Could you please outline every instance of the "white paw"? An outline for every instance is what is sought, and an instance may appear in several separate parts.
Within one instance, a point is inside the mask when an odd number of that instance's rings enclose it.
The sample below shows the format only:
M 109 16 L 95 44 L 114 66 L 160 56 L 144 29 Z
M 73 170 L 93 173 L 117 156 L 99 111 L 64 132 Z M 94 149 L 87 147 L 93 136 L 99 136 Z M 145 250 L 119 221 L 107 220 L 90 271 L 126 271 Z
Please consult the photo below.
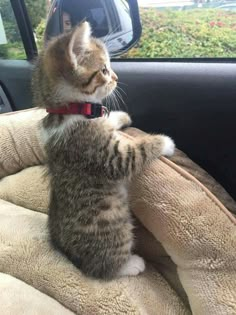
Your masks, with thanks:
M 132 122 L 130 116 L 125 112 L 119 111 L 110 112 L 110 113 L 108 118 L 110 122 L 114 128 L 119 130 L 120 129 L 124 127 L 126 127 L 130 126 Z
M 173 155 L 175 150 L 175 145 L 173 141 L 170 137 L 166 136 L 162 136 L 164 141 L 164 145 L 162 151 L 162 155 L 167 156 L 169 157 Z
M 128 261 L 121 269 L 119 273 L 119 276 L 135 276 L 144 271 L 145 269 L 145 264 L 144 259 L 137 255 L 132 255 Z

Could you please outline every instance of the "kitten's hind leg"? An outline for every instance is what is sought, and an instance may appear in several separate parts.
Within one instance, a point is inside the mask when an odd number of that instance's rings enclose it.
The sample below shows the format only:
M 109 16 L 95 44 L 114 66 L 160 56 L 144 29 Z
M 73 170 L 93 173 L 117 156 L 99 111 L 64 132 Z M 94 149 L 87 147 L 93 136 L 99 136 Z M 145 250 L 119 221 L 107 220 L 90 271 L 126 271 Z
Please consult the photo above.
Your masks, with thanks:
M 137 255 L 131 255 L 128 261 L 123 265 L 118 274 L 120 276 L 135 276 L 144 271 L 145 269 L 145 264 L 144 259 Z
M 109 122 L 112 126 L 114 128 L 117 130 L 119 130 L 123 128 L 128 127 L 130 126 L 132 122 L 130 117 L 126 112 L 118 111 L 112 111 L 114 112 L 110 112 L 108 119 Z

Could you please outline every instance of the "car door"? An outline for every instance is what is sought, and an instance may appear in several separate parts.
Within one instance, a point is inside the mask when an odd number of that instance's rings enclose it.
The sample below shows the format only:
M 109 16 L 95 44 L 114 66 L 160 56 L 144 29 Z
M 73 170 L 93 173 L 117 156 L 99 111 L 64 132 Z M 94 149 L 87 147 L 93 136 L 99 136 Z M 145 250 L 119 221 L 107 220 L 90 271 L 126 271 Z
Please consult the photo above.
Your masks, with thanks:
M 236 67 L 235 26 L 229 27 L 229 21 L 233 21 L 236 15 L 224 16 L 219 10 L 214 14 L 205 7 L 197 8 L 194 4 L 187 9 L 180 10 L 175 7 L 164 10 L 157 9 L 154 4 L 147 6 L 148 1 L 139 1 L 143 28 L 143 35 L 138 46 L 119 59 L 114 59 L 111 64 L 119 77 L 121 91 L 125 105 L 120 104 L 122 108 L 130 112 L 135 126 L 149 132 L 157 132 L 169 134 L 175 141 L 178 147 L 186 153 L 220 182 L 235 200 L 236 198 L 236 152 L 234 137 L 236 133 L 236 90 L 235 86 L 236 78 Z M 31 28 L 25 14 L 24 2 L 20 0 L 8 2 L 7 12 L 14 20 L 15 25 L 14 29 L 17 33 L 17 46 L 12 38 L 8 43 L 8 52 L 4 54 L 3 43 L 0 47 L 0 83 L 1 111 L 26 109 L 32 107 L 32 100 L 30 83 L 36 49 L 33 38 L 33 30 L 40 36 L 44 24 L 39 21 Z M 6 13 L 1 14 L 6 33 L 10 31 L 6 26 L 8 21 Z M 28 9 L 32 8 L 33 2 L 28 1 Z M 188 31 L 192 20 L 191 32 Z M 196 44 L 198 38 L 200 45 Z M 5 0 L 0 0 L 1 5 Z M 4 29 L 0 27 L 0 33 Z M 151 20 L 153 24 L 149 26 Z M 158 33 L 158 37 L 153 36 Z

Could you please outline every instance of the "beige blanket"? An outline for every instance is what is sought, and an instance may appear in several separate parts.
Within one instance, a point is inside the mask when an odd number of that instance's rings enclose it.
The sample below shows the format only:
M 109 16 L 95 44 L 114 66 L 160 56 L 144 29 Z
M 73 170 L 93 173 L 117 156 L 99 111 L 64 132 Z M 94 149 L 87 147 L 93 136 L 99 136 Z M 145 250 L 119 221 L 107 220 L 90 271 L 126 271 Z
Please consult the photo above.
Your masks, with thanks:
M 160 315 L 171 314 L 223 315 L 236 314 L 236 220 L 215 196 L 187 172 L 172 162 L 163 158 L 152 163 L 141 176 L 132 183 L 130 193 L 133 212 L 142 224 L 137 223 L 137 251 L 141 253 L 149 263 L 146 271 L 137 277 L 124 278 L 105 283 L 86 278 L 64 257 L 50 246 L 47 229 L 48 187 L 48 178 L 44 176 L 44 167 L 45 156 L 40 138 L 39 125 L 41 119 L 45 114 L 43 110 L 34 109 L 29 111 L 0 116 L 0 190 L 0 253 L 0 314 L 50 314 L 84 314 L 88 315 L 111 314 L 156 314 Z M 236 204 L 221 187 L 220 189 L 221 200 L 234 213 Z

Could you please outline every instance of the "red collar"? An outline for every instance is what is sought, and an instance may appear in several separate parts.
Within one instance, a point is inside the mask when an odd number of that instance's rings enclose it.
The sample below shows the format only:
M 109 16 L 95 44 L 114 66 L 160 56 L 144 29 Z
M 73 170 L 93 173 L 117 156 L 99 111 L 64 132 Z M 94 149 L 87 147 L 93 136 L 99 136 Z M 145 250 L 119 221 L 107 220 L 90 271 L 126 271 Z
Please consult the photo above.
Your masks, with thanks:
M 87 117 L 88 118 L 93 118 L 102 117 L 109 113 L 106 107 L 96 103 L 70 103 L 66 106 L 65 106 L 57 108 L 46 108 L 47 113 L 58 114 L 62 114 L 83 115 Z

